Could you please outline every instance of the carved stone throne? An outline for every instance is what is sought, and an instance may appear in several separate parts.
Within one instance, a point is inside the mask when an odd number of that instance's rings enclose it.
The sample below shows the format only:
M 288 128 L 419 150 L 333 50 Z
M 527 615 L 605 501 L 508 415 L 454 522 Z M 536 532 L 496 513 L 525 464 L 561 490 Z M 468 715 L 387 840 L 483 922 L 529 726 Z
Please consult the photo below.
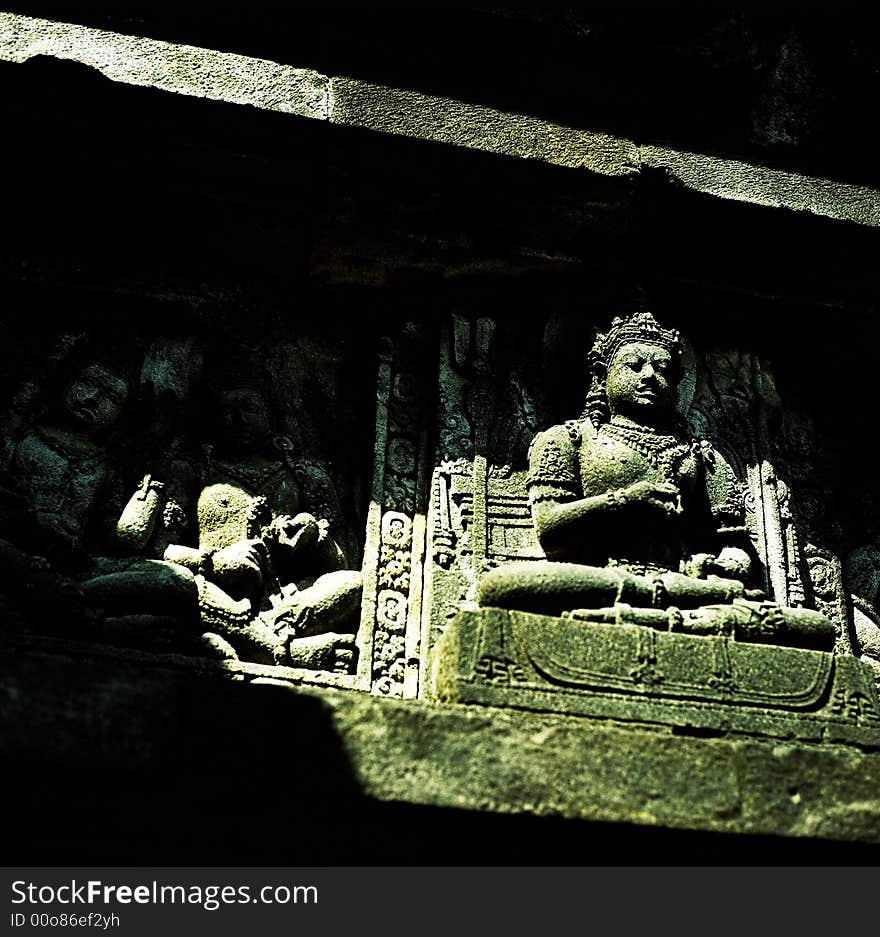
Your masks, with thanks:
M 491 466 L 480 456 L 443 465 L 434 472 L 429 510 L 425 602 L 423 608 L 423 682 L 429 696 L 440 701 L 489 705 L 661 724 L 686 731 L 733 732 L 880 747 L 880 707 L 870 669 L 840 646 L 833 652 L 737 641 L 730 635 L 704 636 L 663 631 L 627 622 L 625 614 L 614 624 L 476 606 L 474 600 L 480 576 L 501 562 L 543 558 L 533 527 L 525 486 L 526 472 Z M 749 506 L 746 516 L 755 540 L 767 544 L 767 514 L 744 483 L 741 491 Z M 768 580 L 785 580 L 784 555 L 775 555 L 762 546 Z M 784 543 L 796 544 L 795 531 L 781 528 Z

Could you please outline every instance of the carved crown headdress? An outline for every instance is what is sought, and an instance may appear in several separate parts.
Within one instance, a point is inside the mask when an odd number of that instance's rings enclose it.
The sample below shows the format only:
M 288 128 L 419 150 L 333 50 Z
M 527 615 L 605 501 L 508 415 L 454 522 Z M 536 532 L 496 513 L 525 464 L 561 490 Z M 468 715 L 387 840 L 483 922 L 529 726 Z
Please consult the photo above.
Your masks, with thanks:
M 607 368 L 616 353 L 623 345 L 634 342 L 640 342 L 657 345 L 666 349 L 676 358 L 680 353 L 680 333 L 676 330 L 668 330 L 661 327 L 651 312 L 641 311 L 626 317 L 616 317 L 607 333 L 598 334 L 591 353 L 591 359 L 600 358 Z

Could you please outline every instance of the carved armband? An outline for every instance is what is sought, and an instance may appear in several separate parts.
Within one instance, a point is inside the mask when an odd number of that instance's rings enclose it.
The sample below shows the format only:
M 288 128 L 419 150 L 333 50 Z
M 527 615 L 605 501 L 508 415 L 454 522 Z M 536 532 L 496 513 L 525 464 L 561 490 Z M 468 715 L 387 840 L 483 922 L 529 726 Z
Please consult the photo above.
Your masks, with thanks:
M 529 452 L 529 470 L 526 482 L 530 502 L 533 504 L 548 500 L 568 501 L 578 497 L 580 487 L 578 478 L 576 452 L 565 427 L 555 427 L 535 437 Z

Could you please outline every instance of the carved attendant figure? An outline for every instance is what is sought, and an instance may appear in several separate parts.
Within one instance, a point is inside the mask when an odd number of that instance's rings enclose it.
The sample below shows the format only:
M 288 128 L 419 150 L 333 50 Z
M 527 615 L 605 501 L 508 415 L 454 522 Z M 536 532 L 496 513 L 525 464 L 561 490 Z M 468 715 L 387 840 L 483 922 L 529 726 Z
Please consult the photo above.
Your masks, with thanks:
M 530 448 L 528 486 L 537 537 L 549 560 L 511 564 L 486 573 L 480 584 L 479 604 L 606 621 L 623 621 L 697 633 L 729 633 L 746 640 L 826 648 L 834 645 L 834 627 L 824 616 L 810 610 L 782 608 L 745 586 L 751 566 L 744 526 L 718 522 L 722 510 L 729 511 L 714 474 L 722 467 L 720 457 L 707 445 L 688 438 L 676 409 L 681 351 L 678 333 L 661 328 L 650 313 L 642 312 L 614 322 L 608 334 L 599 336 L 591 354 L 592 384 L 583 417 L 538 434 Z
M 74 552 L 81 550 L 86 529 L 90 516 L 110 482 L 112 473 L 101 439 L 119 418 L 128 398 L 128 383 L 122 376 L 107 366 L 94 362 L 83 367 L 74 377 L 63 394 L 61 420 L 34 427 L 9 453 L 9 468 L 32 506 L 36 520 L 50 539 L 61 543 Z

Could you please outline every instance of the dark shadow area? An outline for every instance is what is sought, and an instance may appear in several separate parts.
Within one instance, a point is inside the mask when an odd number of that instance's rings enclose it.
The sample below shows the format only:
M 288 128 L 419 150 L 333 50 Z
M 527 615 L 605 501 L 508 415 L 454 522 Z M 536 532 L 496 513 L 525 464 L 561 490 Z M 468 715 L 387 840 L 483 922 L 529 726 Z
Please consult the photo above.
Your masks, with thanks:
M 160 300 L 183 296 L 217 305 L 299 300 L 309 251 L 310 219 L 322 189 L 323 148 L 319 136 L 326 130 L 319 123 L 112 82 L 85 65 L 38 58 L 22 65 L 0 65 L 0 81 L 6 89 L 3 121 L 12 144 L 4 153 L 4 169 L 16 184 L 9 189 L 10 222 L 0 240 L 5 276 L 42 275 L 54 281 L 100 282 L 104 290 L 151 294 Z
M 167 768 L 168 776 L 65 772 L 63 781 L 54 776 L 53 765 L 20 765 L 6 791 L 18 806 L 7 827 L 3 863 L 17 866 L 349 866 L 478 866 L 590 865 L 657 866 L 704 864 L 722 866 L 803 866 L 876 865 L 880 859 L 878 846 L 835 841 L 711 833 L 527 816 L 509 816 L 374 801 L 346 788 L 341 776 L 326 773 L 333 765 L 315 754 L 287 765 L 296 772 L 286 779 L 252 765 L 221 776 L 191 771 L 185 762 Z M 314 786 L 304 788 L 304 775 L 314 778 Z
M 676 830 L 521 815 L 516 816 L 378 801 L 364 794 L 325 701 L 272 686 L 249 686 L 160 669 L 140 670 L 120 660 L 115 668 L 81 659 L 78 676 L 48 657 L 24 656 L 4 680 L 6 716 L 26 704 L 31 717 L 4 730 L 5 757 L 11 766 L 4 793 L 14 807 L 6 817 L 3 862 L 8 865 L 114 866 L 515 865 L 662 865 L 703 863 L 718 865 L 789 865 L 876 864 L 879 848 L 863 844 Z M 66 679 L 40 700 L 38 685 L 64 671 Z M 14 685 L 29 696 L 16 701 L 7 691 Z M 378 749 L 370 757 L 394 757 Z
M 680 148 L 732 156 L 864 184 L 878 182 L 872 154 L 879 140 L 867 106 L 880 89 L 877 53 L 870 40 L 877 27 L 876 13 L 848 5 L 831 8 L 676 9 L 660 4 L 604 4 L 546 10 L 538 7 L 453 10 L 438 8 L 301 8 L 290 10 L 264 5 L 217 9 L 210 18 L 176 6 L 172 13 L 133 7 L 124 13 L 99 7 L 72 8 L 34 3 L 14 5 L 17 12 L 131 34 L 223 50 L 467 101 L 594 130 L 604 130 L 645 143 L 667 143 Z
M 435 291 L 441 281 L 475 276 L 498 282 L 527 273 L 558 275 L 560 282 L 636 279 L 655 289 L 671 281 L 675 291 L 694 283 L 730 294 L 813 304 L 872 303 L 879 297 L 874 260 L 880 238 L 877 229 L 810 215 L 715 198 L 675 185 L 664 172 L 643 170 L 636 179 L 602 177 L 546 164 L 324 124 L 316 121 L 114 83 L 83 65 L 38 58 L 23 65 L 0 64 L 10 148 L 4 160 L 13 185 L 7 210 L 12 221 L 0 239 L 4 277 L 66 283 L 165 301 L 188 300 L 212 310 L 257 312 L 271 304 L 296 320 L 322 316 L 317 307 L 337 289 L 397 286 Z M 492 311 L 512 317 L 529 314 L 515 299 L 516 287 Z M 348 302 L 348 316 L 354 321 L 363 311 Z

